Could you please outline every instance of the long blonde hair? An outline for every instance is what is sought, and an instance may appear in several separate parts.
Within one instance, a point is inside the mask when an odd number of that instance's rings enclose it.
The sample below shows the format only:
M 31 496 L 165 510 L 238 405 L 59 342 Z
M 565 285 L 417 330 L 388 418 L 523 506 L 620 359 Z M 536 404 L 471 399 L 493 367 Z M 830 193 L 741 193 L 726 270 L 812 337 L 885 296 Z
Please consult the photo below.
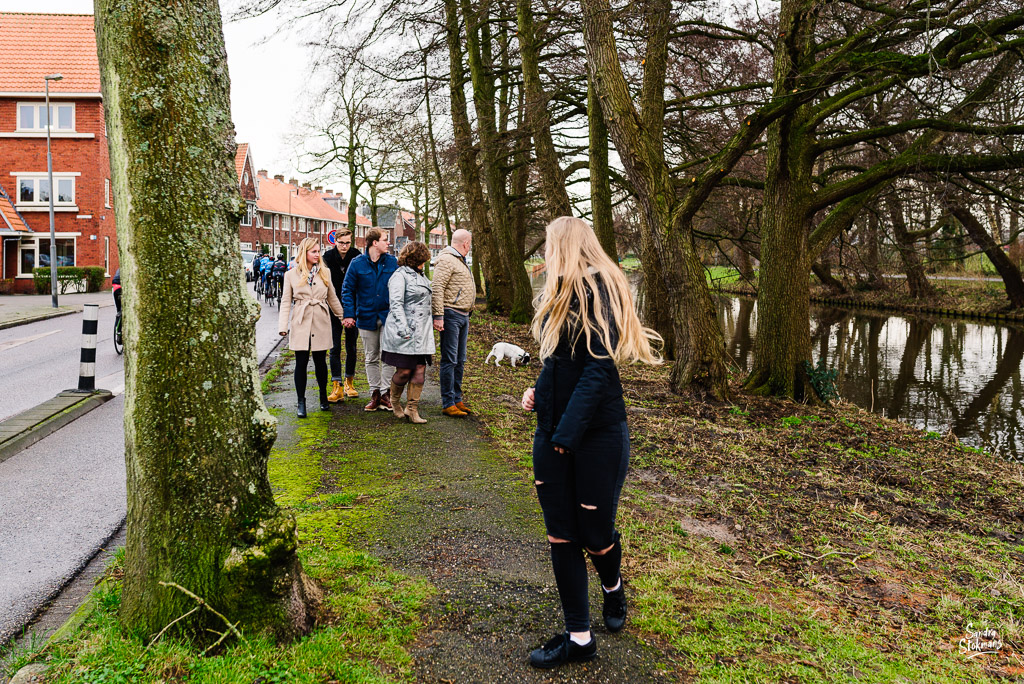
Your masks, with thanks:
M 574 344 L 581 334 L 585 337 L 588 351 L 593 354 L 591 339 L 596 335 L 617 365 L 638 362 L 655 365 L 662 363 L 662 358 L 652 346 L 663 341 L 657 332 L 642 325 L 635 311 L 628 281 L 620 268 L 603 250 L 591 226 L 580 218 L 560 217 L 551 222 L 546 228 L 546 285 L 534 302 L 535 310 L 531 332 L 540 345 L 540 355 L 543 360 L 552 355 L 564 330 L 575 330 Z M 579 303 L 579 313 L 571 312 L 570 305 L 575 298 Z M 589 309 L 588 290 L 593 294 L 593 316 Z M 617 344 L 613 344 L 612 335 L 613 324 L 618 334 Z M 603 297 L 597 283 L 599 277 L 607 297 Z
M 309 276 L 311 271 L 311 267 L 307 260 L 307 252 L 314 246 L 319 246 L 319 241 L 314 238 L 307 237 L 300 242 L 297 249 L 296 264 L 302 278 L 308 282 Z M 331 287 L 331 282 L 328 275 L 329 269 L 325 267 L 321 255 L 321 260 L 319 264 L 318 275 L 326 286 Z

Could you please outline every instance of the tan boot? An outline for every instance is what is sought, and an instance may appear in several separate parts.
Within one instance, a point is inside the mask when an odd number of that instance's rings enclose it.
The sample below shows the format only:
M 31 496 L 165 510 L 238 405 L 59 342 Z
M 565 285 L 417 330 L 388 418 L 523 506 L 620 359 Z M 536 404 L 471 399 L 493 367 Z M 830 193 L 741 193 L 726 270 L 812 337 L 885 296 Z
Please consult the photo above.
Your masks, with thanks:
M 401 386 L 392 381 L 390 389 L 390 395 L 393 414 L 398 418 L 405 418 L 407 414 L 402 408 L 400 399 L 405 387 L 404 385 Z M 411 395 L 411 388 L 410 390 L 410 397 Z
M 344 383 L 344 393 L 346 397 L 358 397 L 359 393 L 354 386 L 354 378 L 350 377 L 346 377 Z
M 344 395 L 342 383 L 338 381 L 332 381 L 332 390 L 328 397 L 328 402 L 332 403 L 336 403 L 344 398 Z
M 411 423 L 420 424 L 428 422 L 419 416 L 418 411 L 418 405 L 420 396 L 423 388 L 423 384 L 414 384 L 410 383 L 408 386 L 408 400 L 405 413 Z

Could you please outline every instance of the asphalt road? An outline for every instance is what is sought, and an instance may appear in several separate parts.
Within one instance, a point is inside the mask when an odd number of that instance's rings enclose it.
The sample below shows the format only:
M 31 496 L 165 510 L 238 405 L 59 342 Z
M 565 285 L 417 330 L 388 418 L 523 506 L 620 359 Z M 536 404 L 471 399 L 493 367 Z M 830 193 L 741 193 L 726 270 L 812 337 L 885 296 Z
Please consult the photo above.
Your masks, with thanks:
M 125 466 L 123 452 L 123 396 L 117 397 L 0 464 L 0 645 L 19 632 L 45 602 L 61 590 L 115 532 L 126 515 Z M 0 331 L 0 387 L 5 387 L 0 419 L 45 401 L 64 389 L 77 386 L 81 323 L 81 315 L 59 318 Z M 114 353 L 111 339 L 114 308 L 100 309 L 100 331 L 97 347 L 97 386 L 123 393 L 123 360 Z M 265 307 L 256 327 L 256 352 L 262 362 L 279 342 L 276 307 Z

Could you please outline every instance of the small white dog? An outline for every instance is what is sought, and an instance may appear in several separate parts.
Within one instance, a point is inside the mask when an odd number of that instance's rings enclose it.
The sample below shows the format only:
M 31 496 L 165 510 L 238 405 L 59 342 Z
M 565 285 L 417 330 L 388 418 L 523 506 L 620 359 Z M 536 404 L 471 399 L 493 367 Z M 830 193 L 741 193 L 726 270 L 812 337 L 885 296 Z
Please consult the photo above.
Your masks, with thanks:
M 510 359 L 512 367 L 516 367 L 517 363 L 529 365 L 531 356 L 520 347 L 510 343 L 498 342 L 492 348 L 485 359 L 485 364 L 494 356 L 496 366 L 500 365 L 500 361 L 505 358 Z

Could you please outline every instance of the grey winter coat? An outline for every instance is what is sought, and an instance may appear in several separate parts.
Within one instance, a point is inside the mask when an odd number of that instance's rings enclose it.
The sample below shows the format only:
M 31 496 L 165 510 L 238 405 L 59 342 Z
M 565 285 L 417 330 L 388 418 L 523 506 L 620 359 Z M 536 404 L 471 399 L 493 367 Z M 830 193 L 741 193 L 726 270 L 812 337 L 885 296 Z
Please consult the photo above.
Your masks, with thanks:
M 423 275 L 408 266 L 400 266 L 391 277 L 388 283 L 390 302 L 390 310 L 381 334 L 381 347 L 383 351 L 410 355 L 433 354 L 435 350 L 431 304 L 432 293 L 430 281 Z

